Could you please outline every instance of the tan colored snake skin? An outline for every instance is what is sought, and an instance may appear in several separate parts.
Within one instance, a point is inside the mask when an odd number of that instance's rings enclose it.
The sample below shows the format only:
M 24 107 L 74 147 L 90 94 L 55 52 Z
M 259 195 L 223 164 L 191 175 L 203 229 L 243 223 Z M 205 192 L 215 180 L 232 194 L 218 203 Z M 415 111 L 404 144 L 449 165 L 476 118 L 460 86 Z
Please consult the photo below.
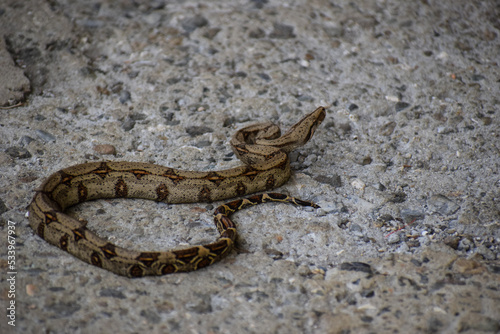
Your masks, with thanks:
M 38 188 L 29 208 L 29 219 L 31 227 L 41 238 L 86 262 L 124 276 L 137 277 L 192 271 L 209 265 L 226 255 L 233 246 L 236 235 L 235 225 L 229 218 L 230 214 L 246 207 L 270 201 L 289 202 L 296 205 L 317 207 L 314 203 L 301 201 L 285 195 L 272 193 L 252 196 L 248 198 L 230 202 L 217 208 L 214 214 L 216 226 L 221 235 L 217 241 L 207 245 L 193 246 L 187 249 L 159 252 L 143 252 L 125 249 L 114 245 L 86 228 L 86 224 L 65 214 L 64 210 L 73 205 L 87 201 L 106 198 L 140 198 L 170 203 L 210 202 L 244 195 L 277 187 L 286 182 L 290 176 L 290 163 L 287 154 L 294 149 L 305 144 L 312 136 L 325 117 L 325 107 L 319 107 L 294 125 L 288 132 L 281 136 L 279 127 L 271 123 L 258 124 L 241 129 L 232 137 L 231 144 L 235 153 L 246 165 L 226 170 L 208 172 L 184 171 L 147 163 L 131 162 L 108 162 L 86 163 L 69 167 L 54 173 Z

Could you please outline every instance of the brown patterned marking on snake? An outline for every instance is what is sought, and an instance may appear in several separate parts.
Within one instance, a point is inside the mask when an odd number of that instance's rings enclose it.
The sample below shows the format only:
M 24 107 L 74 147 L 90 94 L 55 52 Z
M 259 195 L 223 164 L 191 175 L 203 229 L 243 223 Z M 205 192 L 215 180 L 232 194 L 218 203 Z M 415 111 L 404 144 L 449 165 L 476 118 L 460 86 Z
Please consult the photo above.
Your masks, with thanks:
M 235 229 L 236 227 L 234 223 L 226 216 L 222 216 L 220 219 L 222 226 L 222 230 L 224 231 L 230 229 Z
M 221 235 L 222 238 L 222 233 L 227 230 L 234 229 L 236 229 L 236 226 L 234 224 L 227 216 L 228 215 L 234 212 L 235 211 L 232 211 L 228 212 L 222 212 L 214 213 L 216 224 L 217 229 Z M 218 209 L 222 207 L 222 206 L 218 208 Z
M 239 181 L 236 186 L 236 188 L 235 190 L 238 196 L 244 196 L 242 195 L 246 194 L 247 188 L 242 181 Z
M 115 192 L 116 198 L 124 198 L 128 196 L 128 187 L 125 181 L 121 178 L 116 182 L 115 187 Z
M 277 168 L 281 169 L 282 170 L 286 170 L 288 166 L 288 164 L 289 164 L 287 160 L 284 160 L 283 162 L 278 165 L 277 164 Z
M 212 202 L 211 195 L 211 190 L 206 186 L 204 186 L 200 191 L 198 197 L 198 201 L 201 202 Z
M 84 182 L 79 182 L 77 187 L 78 197 L 78 202 L 81 203 L 86 201 L 88 196 L 88 191 L 87 187 L 82 183 Z
M 228 246 L 229 246 L 228 242 L 224 240 L 221 240 L 221 241 L 211 245 L 207 245 L 206 247 L 211 251 L 209 252 L 216 254 L 217 256 L 221 256 L 222 254 L 228 250 Z
M 219 214 L 223 215 L 230 214 L 230 212 L 227 212 L 226 205 L 222 205 L 218 207 L 215 210 L 213 215 L 216 216 L 220 215 Z
M 67 173 L 61 170 L 59 173 L 61 179 L 60 183 L 61 183 L 69 187 L 70 185 L 71 187 L 71 182 L 74 178 L 75 176 L 67 174 Z
M 213 259 L 212 259 L 208 257 L 203 257 L 205 258 L 201 258 L 196 264 L 196 269 L 200 269 L 208 266 L 214 262 Z
M 36 230 L 36 234 L 40 236 L 43 240 L 45 236 L 45 228 L 46 224 L 44 222 L 40 222 L 37 227 Z
M 75 242 L 77 242 L 81 240 L 86 238 L 85 235 L 86 228 L 82 227 L 72 230 L 73 234 L 74 234 L 74 238 Z
M 190 248 L 181 250 L 173 251 L 173 252 L 176 256 L 177 259 L 185 263 L 190 263 L 199 256 L 200 248 L 204 246 L 197 246 Z
M 225 209 L 227 210 L 225 214 L 228 215 L 238 210 L 239 210 L 240 207 L 244 200 L 242 199 L 238 199 L 240 200 L 235 200 L 224 204 Z
M 221 233 L 221 238 L 228 238 L 232 240 L 235 240 L 236 236 L 236 230 L 235 228 L 233 229 L 226 230 Z
M 68 250 L 68 246 L 69 236 L 66 234 L 65 234 L 60 238 L 59 243 L 60 248 L 66 251 Z
M 276 151 L 264 156 L 265 158 L 265 160 L 270 160 L 277 156 L 277 155 L 281 154 L 281 151 L 278 150 Z
M 213 183 L 218 186 L 227 178 L 221 176 L 215 172 L 210 172 L 203 178 Z
M 101 247 L 100 248 L 107 260 L 117 256 L 116 250 L 116 246 L 108 242 L 107 244 Z
M 100 256 L 98 252 L 97 253 L 96 251 L 91 254 L 91 264 L 92 264 L 98 267 L 102 268 L 102 261 Z
M 268 196 L 268 198 L 273 200 L 276 201 L 285 201 L 288 197 L 287 195 L 278 193 L 269 193 Z M 267 198 L 263 200 L 265 201 L 268 200 Z M 256 200 L 258 200 L 257 198 Z
M 220 217 L 219 219 L 215 219 L 215 221 L 216 227 L 219 233 L 221 233 L 225 230 L 223 230 L 223 226 L 220 220 Z
M 270 123 L 253 125 L 237 131 L 230 142 L 236 155 L 246 166 L 207 173 L 183 171 L 147 163 L 121 162 L 109 163 L 90 163 L 73 166 L 52 174 L 37 191 L 29 208 L 30 225 L 39 236 L 84 261 L 127 277 L 141 277 L 147 275 L 158 275 L 199 269 L 219 260 L 231 250 L 237 235 L 235 226 L 229 217 L 233 213 L 246 207 L 271 201 L 288 202 L 296 205 L 317 206 L 284 195 L 270 194 L 257 195 L 225 204 L 215 210 L 214 222 L 221 235 L 215 243 L 196 246 L 180 251 L 152 252 L 119 252 L 117 247 L 110 243 L 100 244 L 98 236 L 73 218 L 66 216 L 62 219 L 63 208 L 91 199 L 124 197 L 149 199 L 173 203 L 221 200 L 282 185 L 290 176 L 290 166 L 287 154 L 305 143 L 313 134 L 325 116 L 325 108 L 319 107 L 290 128 L 284 135 L 280 135 L 279 127 Z M 60 232 L 69 229 L 73 232 L 66 235 Z
M 247 149 L 245 144 L 241 144 L 239 145 L 234 145 L 233 148 L 242 155 L 247 154 L 249 153 L 248 149 Z M 249 141 L 247 136 L 244 136 L 245 142 Z
M 130 267 L 128 271 L 129 275 L 129 277 L 135 278 L 144 276 L 144 271 L 142 267 L 140 265 L 136 264 Z
M 100 177 L 104 180 L 109 173 L 113 171 L 114 170 L 110 168 L 106 162 L 101 162 L 100 166 L 92 171 L 91 173 L 92 173 Z
M 136 259 L 136 260 L 142 263 L 147 267 L 151 267 L 152 264 L 157 261 L 160 254 L 161 253 L 155 252 L 142 252 Z
M 137 169 L 135 170 L 130 170 L 129 172 L 133 174 L 137 179 L 137 180 L 141 180 L 142 177 L 146 175 L 151 175 L 151 173 L 145 170 L 141 170 Z
M 174 273 L 177 271 L 177 267 L 175 265 L 171 264 L 166 264 L 161 267 L 161 274 L 164 275 Z
M 49 225 L 50 224 L 53 222 L 57 222 L 57 217 L 56 213 L 52 211 L 53 212 L 44 212 L 44 216 L 45 218 L 44 220 L 45 224 Z
M 254 169 L 255 168 L 248 167 L 241 175 L 249 178 L 250 181 L 253 181 L 259 173 L 260 172 Z
M 163 183 L 161 183 L 156 189 L 157 198 L 156 201 L 161 202 L 167 202 L 167 199 L 169 195 L 168 187 Z
M 269 190 L 275 187 L 275 179 L 273 175 L 271 175 L 267 178 L 266 183 L 266 189 Z
M 239 205 L 238 209 L 250 206 L 251 205 L 255 205 L 259 203 L 260 201 L 263 202 L 264 202 L 270 197 L 269 194 L 265 194 L 268 196 L 264 197 L 260 196 L 262 195 L 253 195 L 241 200 L 241 204 Z
M 165 177 L 170 179 L 174 184 L 174 185 L 178 185 L 181 181 L 185 180 L 185 177 L 181 176 L 178 175 L 174 169 L 170 168 L 168 168 L 162 175 L 162 177 Z

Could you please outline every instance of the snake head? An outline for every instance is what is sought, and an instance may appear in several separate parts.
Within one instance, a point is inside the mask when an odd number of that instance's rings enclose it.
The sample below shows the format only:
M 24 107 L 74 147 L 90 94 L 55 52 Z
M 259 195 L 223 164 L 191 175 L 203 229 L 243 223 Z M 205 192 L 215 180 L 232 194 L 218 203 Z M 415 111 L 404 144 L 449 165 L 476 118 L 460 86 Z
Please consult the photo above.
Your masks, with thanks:
M 293 126 L 283 135 L 281 137 L 274 140 L 270 140 L 260 144 L 277 147 L 288 153 L 298 147 L 302 146 L 309 141 L 314 134 L 317 128 L 326 117 L 326 108 L 321 106 L 303 118 Z
M 326 116 L 326 108 L 321 106 L 314 111 L 303 119 L 298 123 L 297 124 L 304 122 L 304 126 L 309 129 L 305 138 L 304 139 L 304 143 L 310 140 L 310 139 L 314 134 L 316 130 L 317 127 L 322 123 Z

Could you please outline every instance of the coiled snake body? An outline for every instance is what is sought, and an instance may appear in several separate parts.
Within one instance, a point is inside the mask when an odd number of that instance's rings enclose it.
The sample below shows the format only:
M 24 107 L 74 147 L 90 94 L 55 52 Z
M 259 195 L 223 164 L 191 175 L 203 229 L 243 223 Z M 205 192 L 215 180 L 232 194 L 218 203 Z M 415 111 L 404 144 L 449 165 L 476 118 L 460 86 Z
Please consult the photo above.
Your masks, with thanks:
M 227 203 L 217 208 L 214 214 L 215 224 L 220 234 L 216 242 L 206 245 L 193 246 L 187 249 L 158 252 L 142 252 L 118 247 L 87 229 L 86 224 L 64 213 L 65 208 L 87 201 L 106 198 L 140 198 L 170 203 L 210 202 L 249 194 L 278 187 L 290 178 L 290 165 L 288 153 L 294 149 L 305 144 L 312 136 L 325 117 L 325 107 L 319 107 L 294 125 L 288 132 L 281 136 L 279 127 L 271 123 L 263 123 L 240 129 L 231 140 L 233 151 L 246 165 L 226 170 L 206 172 L 184 171 L 148 163 L 130 162 L 100 162 L 75 165 L 56 172 L 46 179 L 38 189 L 29 207 L 29 222 L 35 233 L 48 242 L 91 264 L 124 276 L 137 277 L 195 270 L 209 265 L 226 255 L 233 246 L 236 236 L 236 228 L 229 215 L 248 206 L 271 201 L 289 202 L 296 205 L 318 207 L 314 203 L 302 201 L 285 195 L 273 193 L 257 195 Z

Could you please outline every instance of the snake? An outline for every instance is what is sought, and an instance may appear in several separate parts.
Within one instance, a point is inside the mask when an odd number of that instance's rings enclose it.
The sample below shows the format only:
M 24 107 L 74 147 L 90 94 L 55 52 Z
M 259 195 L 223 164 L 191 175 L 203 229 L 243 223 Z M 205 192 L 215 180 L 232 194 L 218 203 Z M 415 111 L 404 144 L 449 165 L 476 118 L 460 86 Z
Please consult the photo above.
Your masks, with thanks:
M 278 187 L 284 184 L 292 176 L 288 153 L 308 142 L 324 119 L 326 114 L 325 107 L 319 107 L 295 124 L 283 136 L 278 125 L 268 122 L 247 126 L 237 131 L 230 140 L 234 154 L 245 164 L 233 168 L 216 171 L 193 171 L 181 170 L 150 163 L 119 161 L 88 162 L 71 166 L 57 171 L 44 180 L 36 190 L 28 209 L 29 223 L 35 234 L 51 244 L 90 264 L 126 277 L 158 276 L 179 272 L 190 272 L 210 265 L 227 255 L 234 246 L 237 234 L 236 226 L 229 216 L 235 212 L 250 206 L 268 202 L 285 202 L 300 206 L 320 207 L 318 205 L 279 193 L 265 193 L 231 201 L 216 208 L 214 214 L 215 225 L 220 235 L 215 242 L 203 245 L 195 245 L 185 249 L 162 251 L 140 251 L 120 247 L 99 236 L 87 227 L 87 222 L 68 215 L 65 211 L 70 207 L 87 201 L 116 198 L 138 198 L 168 203 L 183 203 L 210 202 L 240 197 Z

